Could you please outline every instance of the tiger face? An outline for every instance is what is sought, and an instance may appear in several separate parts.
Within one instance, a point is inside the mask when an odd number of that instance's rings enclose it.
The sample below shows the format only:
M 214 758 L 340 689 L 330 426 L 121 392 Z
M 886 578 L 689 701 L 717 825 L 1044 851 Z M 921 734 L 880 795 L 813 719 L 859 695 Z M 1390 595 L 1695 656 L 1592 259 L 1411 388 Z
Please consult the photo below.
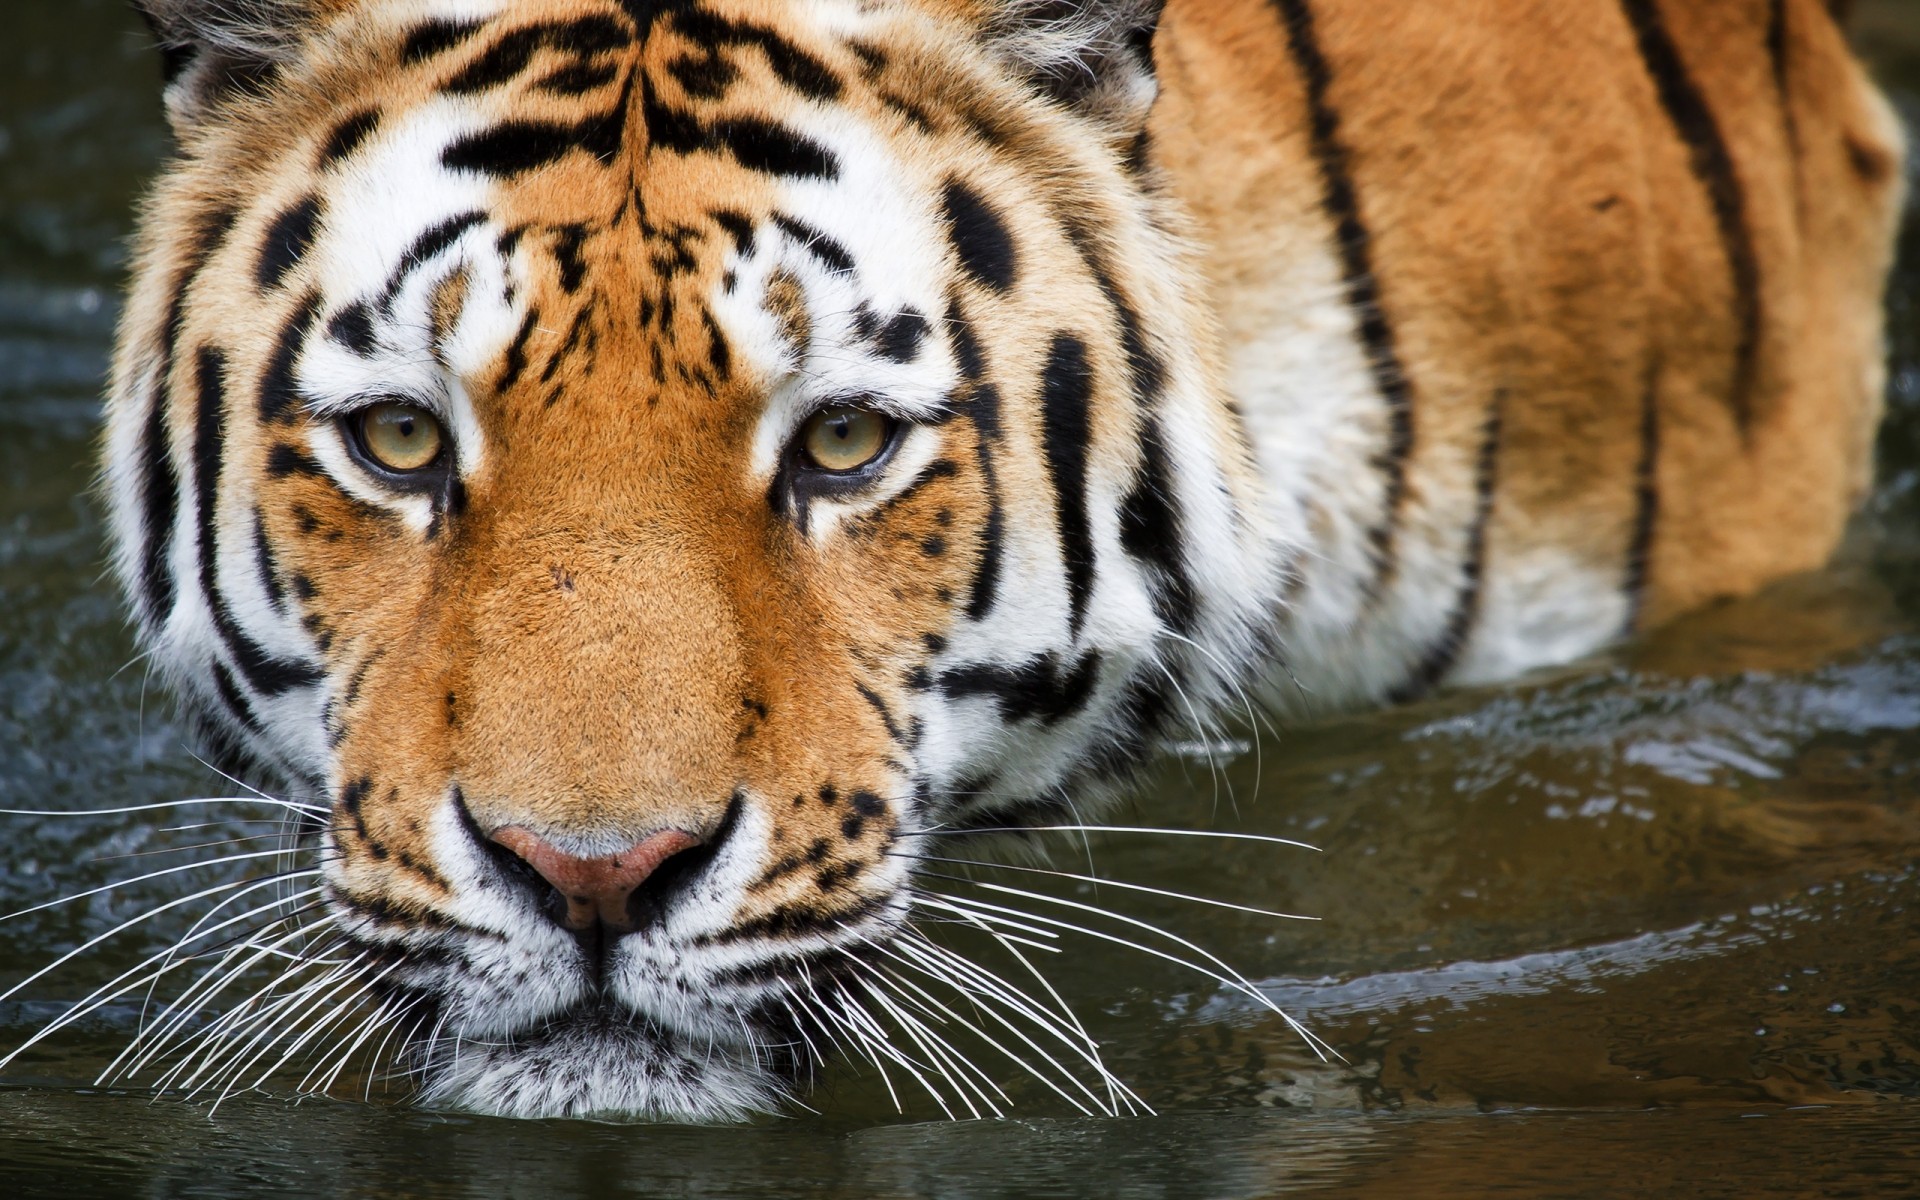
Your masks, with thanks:
M 181 144 L 145 215 L 106 435 L 117 563 L 149 645 L 214 742 L 317 808 L 322 909 L 354 985 L 410 1022 L 414 1066 L 430 1099 L 486 1112 L 723 1118 L 777 1105 L 819 1047 L 862 1022 L 860 981 L 902 953 L 923 906 L 913 883 L 932 834 L 1050 820 L 1129 775 L 1168 723 L 1204 714 L 1263 629 L 1279 568 L 1234 417 L 1209 368 L 1214 335 L 1138 144 L 1154 86 L 1146 43 L 1158 5 L 1069 6 L 1014 0 L 263 0 L 247 5 L 148 0 L 174 71 L 167 101 Z

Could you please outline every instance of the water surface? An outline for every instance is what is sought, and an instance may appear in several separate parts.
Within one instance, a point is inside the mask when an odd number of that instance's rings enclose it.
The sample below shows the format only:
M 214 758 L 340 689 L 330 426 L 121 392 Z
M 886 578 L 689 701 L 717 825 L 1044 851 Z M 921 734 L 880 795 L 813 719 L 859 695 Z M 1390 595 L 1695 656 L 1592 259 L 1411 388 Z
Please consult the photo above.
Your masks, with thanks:
M 138 1003 L 109 1005 L 16 1062 L 0 1083 L 0 1190 L 222 1195 L 279 1187 L 338 1195 L 1265 1195 L 1393 1189 L 1489 1195 L 1614 1195 L 1676 1187 L 1695 1195 L 1906 1193 L 1920 1158 L 1920 407 L 1920 236 L 1909 235 L 1893 297 L 1894 366 L 1879 488 L 1835 567 L 1693 617 L 1621 652 L 1515 686 L 1447 695 L 1413 707 L 1259 731 L 1258 743 L 1176 755 L 1116 822 L 1234 830 L 1312 841 L 1318 854 L 1267 845 L 1102 835 L 1061 847 L 1060 868 L 1324 918 L 1310 925 L 1056 880 L 1051 894 L 1162 925 L 1228 956 L 1261 995 L 1306 1020 L 1345 1060 L 1324 1062 L 1254 997 L 1121 947 L 1081 940 L 1046 969 L 1157 1116 L 1087 1119 L 1007 1069 L 1017 1120 L 949 1123 L 921 1096 L 897 1113 L 872 1072 L 836 1071 L 811 1101 L 821 1111 L 727 1130 L 510 1122 L 418 1112 L 372 1078 L 295 1105 L 288 1080 L 218 1108 L 92 1081 L 139 1021 Z M 100 517 L 85 495 L 132 197 L 165 150 L 154 65 L 117 0 L 9 0 L 0 78 L 0 806 L 79 810 L 232 792 L 200 766 L 133 650 L 102 568 Z M 0 912 L 189 860 L 194 844 L 267 831 L 245 813 L 6 823 Z M 0 986 L 188 887 L 176 875 L 0 923 Z M 165 940 L 139 929 L 0 1005 L 0 1047 L 12 1047 Z M 1911 120 L 1920 116 L 1920 4 L 1882 0 L 1859 6 L 1861 40 Z

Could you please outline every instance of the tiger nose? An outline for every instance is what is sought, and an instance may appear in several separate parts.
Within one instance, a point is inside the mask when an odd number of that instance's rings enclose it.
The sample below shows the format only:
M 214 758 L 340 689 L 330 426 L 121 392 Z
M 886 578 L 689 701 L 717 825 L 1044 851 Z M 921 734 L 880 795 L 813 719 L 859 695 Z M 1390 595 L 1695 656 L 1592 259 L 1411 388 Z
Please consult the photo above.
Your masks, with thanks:
M 628 906 L 630 898 L 669 858 L 701 844 L 701 838 L 673 828 L 652 835 L 624 851 L 596 857 L 581 857 L 562 851 L 526 827 L 510 826 L 494 831 L 489 838 L 523 861 L 555 890 L 565 903 L 565 913 L 552 913 L 562 926 L 573 931 L 587 931 L 597 923 L 621 933 L 636 928 Z

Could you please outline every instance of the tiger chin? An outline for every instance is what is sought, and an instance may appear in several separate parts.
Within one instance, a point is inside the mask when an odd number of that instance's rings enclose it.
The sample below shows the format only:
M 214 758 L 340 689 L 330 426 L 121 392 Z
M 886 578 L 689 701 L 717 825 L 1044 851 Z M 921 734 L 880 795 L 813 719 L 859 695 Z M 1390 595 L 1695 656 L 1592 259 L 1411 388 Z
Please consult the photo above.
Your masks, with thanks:
M 1061 825 L 1127 786 L 1164 738 L 1237 709 L 1247 691 L 1286 711 L 1397 700 L 1581 656 L 1655 620 L 1824 561 L 1865 485 L 1881 387 L 1880 307 L 1902 172 L 1898 130 L 1820 2 L 1381 5 L 1345 0 L 139 0 L 164 51 L 177 149 L 143 211 L 108 408 L 104 482 L 116 564 L 145 644 L 222 762 L 270 785 L 310 819 L 329 994 L 365 1008 L 427 1100 L 487 1113 L 718 1120 L 782 1108 L 836 1052 L 901 1072 L 941 1062 L 928 979 L 1017 1023 L 1033 1015 L 917 926 L 928 917 L 999 933 L 1043 920 L 925 885 L 938 838 Z M 1064 1019 L 1030 1032 L 1102 1079 L 1086 1096 L 1129 1097 Z

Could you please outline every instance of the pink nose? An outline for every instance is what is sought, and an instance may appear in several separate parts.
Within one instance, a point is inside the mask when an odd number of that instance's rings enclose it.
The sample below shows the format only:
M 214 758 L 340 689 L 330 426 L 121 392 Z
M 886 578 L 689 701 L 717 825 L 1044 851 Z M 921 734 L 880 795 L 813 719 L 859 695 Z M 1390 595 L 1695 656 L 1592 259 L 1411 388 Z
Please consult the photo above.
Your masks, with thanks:
M 592 928 L 596 920 L 611 929 L 625 931 L 635 927 L 628 913 L 628 899 L 669 857 L 700 844 L 700 839 L 679 830 L 664 830 L 621 852 L 588 859 L 563 852 L 525 827 L 508 826 L 491 833 L 491 839 L 521 859 L 557 890 L 567 903 L 566 928 L 583 931 Z

